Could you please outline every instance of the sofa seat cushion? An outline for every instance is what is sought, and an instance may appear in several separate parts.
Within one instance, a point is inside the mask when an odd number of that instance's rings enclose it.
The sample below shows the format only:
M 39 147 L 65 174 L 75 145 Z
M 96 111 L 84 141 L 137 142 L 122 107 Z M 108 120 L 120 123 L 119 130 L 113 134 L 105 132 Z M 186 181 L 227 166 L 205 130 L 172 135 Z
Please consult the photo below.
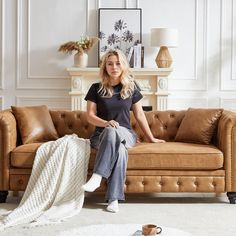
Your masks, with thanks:
M 34 160 L 35 155 L 37 150 L 42 143 L 30 143 L 32 144 L 27 144 L 21 145 L 15 148 L 11 153 L 11 167 L 24 168 L 32 168 Z
M 140 143 L 135 146 L 128 151 L 129 155 L 128 170 L 142 169 L 151 170 L 163 170 L 167 169 L 184 170 L 214 170 L 219 169 L 223 167 L 223 153 L 218 149 L 215 146 L 198 144 L 175 142 L 167 142 L 162 144 L 148 143 Z M 89 169 L 93 169 L 96 154 L 95 150 L 92 150 L 91 156 L 89 164 Z
M 223 153 L 218 149 L 214 146 L 210 145 L 195 144 L 189 143 L 171 142 L 167 142 L 162 144 L 148 143 L 138 143 L 134 148 L 129 149 L 129 153 L 128 170 L 142 169 L 151 170 L 163 170 L 167 169 L 184 170 L 214 170 L 219 169 L 223 167 Z M 19 168 L 32 168 L 35 155 L 37 150 L 41 143 L 34 143 L 32 144 L 27 144 L 19 146 L 12 151 L 11 156 L 11 166 Z M 96 154 L 96 150 L 92 149 L 89 164 L 89 170 L 93 169 Z
M 162 144 L 150 143 L 141 143 L 133 148 L 129 150 L 129 156 L 128 169 L 162 169 L 193 170 L 207 170 L 205 169 L 213 170 L 218 169 L 223 167 L 223 153 L 213 145 L 207 145 L 187 143 L 175 142 L 167 142 Z

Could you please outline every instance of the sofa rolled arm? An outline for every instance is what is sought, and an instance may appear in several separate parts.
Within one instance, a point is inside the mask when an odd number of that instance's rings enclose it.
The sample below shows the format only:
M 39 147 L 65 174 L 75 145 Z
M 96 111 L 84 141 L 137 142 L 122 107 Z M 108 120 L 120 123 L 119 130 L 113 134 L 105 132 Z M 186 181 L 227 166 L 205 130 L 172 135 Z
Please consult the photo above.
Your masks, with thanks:
M 10 110 L 5 110 L 0 112 L 0 190 L 8 190 L 9 188 L 9 171 L 10 165 L 9 167 L 10 157 L 10 152 L 16 147 L 17 141 L 17 127 L 16 120 L 14 116 Z
M 219 149 L 223 152 L 224 156 L 224 168 L 226 172 L 226 191 L 229 192 L 236 192 L 236 113 L 228 111 L 224 111 L 220 119 L 218 124 L 217 137 L 217 145 Z

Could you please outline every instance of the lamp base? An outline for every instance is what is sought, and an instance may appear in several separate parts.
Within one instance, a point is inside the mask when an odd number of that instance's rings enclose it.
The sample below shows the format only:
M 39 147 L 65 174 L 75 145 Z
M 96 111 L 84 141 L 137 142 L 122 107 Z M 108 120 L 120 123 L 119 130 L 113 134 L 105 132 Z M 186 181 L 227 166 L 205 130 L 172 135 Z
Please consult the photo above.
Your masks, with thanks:
M 158 67 L 161 68 L 167 68 L 171 66 L 172 62 L 172 58 L 169 52 L 167 47 L 166 46 L 162 46 L 159 51 L 157 55 L 156 60 L 155 60 Z

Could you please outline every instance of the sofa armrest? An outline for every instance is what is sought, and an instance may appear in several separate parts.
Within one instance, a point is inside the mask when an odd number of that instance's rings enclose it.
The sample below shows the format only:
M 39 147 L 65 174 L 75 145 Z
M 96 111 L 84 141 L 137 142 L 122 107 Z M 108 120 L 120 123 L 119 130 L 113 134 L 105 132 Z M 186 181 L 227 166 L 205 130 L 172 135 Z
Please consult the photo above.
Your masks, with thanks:
M 0 190 L 8 190 L 9 188 L 9 171 L 10 165 L 9 167 L 10 152 L 16 147 L 17 141 L 17 129 L 16 120 L 14 116 L 10 110 L 5 110 L 0 112 Z
M 217 139 L 217 145 L 219 149 L 223 152 L 224 156 L 224 168 L 226 172 L 226 191 L 229 192 L 236 192 L 236 113 L 228 111 L 224 111 L 220 119 L 218 124 Z

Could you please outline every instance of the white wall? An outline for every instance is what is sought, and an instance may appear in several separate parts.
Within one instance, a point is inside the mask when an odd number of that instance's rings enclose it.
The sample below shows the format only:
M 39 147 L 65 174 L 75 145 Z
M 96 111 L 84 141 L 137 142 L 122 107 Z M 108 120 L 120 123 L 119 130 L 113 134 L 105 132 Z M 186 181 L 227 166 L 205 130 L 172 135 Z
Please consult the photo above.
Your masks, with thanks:
M 222 107 L 227 109 L 236 110 L 236 0 L 121 0 L 8 0 L 0 0 L 0 108 L 4 109 L 14 105 L 19 106 L 45 104 L 52 108 L 65 108 L 70 109 L 70 98 L 68 94 L 70 87 L 70 80 L 65 68 L 73 66 L 73 57 L 57 52 L 58 46 L 67 41 L 79 39 L 81 35 L 97 35 L 97 8 L 104 7 L 118 8 L 123 7 L 142 7 L 142 19 L 143 43 L 145 47 L 145 67 L 155 67 L 155 59 L 158 49 L 150 47 L 150 29 L 154 27 L 168 27 L 179 28 L 179 48 L 170 49 L 174 61 L 173 66 L 174 70 L 169 79 L 169 109 L 185 109 L 189 107 Z M 89 66 L 97 66 L 97 49 L 93 49 L 89 54 Z

